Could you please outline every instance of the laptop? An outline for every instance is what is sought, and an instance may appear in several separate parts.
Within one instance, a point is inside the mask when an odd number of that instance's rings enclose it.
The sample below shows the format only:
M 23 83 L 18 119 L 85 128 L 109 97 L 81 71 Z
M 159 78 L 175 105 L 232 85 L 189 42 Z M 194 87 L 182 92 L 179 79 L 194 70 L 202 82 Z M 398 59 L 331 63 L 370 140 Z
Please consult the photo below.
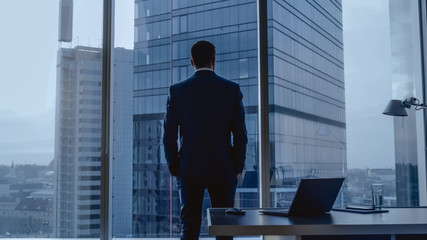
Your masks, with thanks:
M 343 182 L 345 178 L 321 178 L 319 179 L 302 179 L 299 185 L 296 193 L 291 205 L 289 209 L 269 209 L 259 210 L 260 213 L 264 214 L 282 216 L 296 216 L 311 215 L 322 214 L 331 211 L 333 205 L 339 192 Z

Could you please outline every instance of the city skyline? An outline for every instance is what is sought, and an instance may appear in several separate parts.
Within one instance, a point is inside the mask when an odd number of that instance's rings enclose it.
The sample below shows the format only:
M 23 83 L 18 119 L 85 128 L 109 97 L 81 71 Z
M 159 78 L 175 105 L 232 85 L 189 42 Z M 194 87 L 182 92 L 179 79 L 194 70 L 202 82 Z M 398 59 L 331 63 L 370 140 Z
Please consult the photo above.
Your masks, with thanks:
M 9 104 L 4 104 L 16 98 L 10 95 L 11 91 L 2 95 L 2 103 L 0 105 L 0 118 L 3 123 L 0 130 L 5 133 L 0 138 L 0 147 L 3 151 L 0 152 L 0 162 L 7 164 L 13 161 L 18 164 L 30 163 L 47 164 L 53 159 L 53 136 L 54 108 L 54 87 L 55 71 L 51 70 L 55 67 L 55 54 L 57 46 L 57 4 L 51 4 L 43 3 L 49 14 L 45 16 L 45 22 L 37 22 L 34 24 L 41 24 L 45 25 L 47 30 L 39 34 L 41 39 L 40 43 L 42 51 L 37 56 L 49 57 L 44 61 L 38 61 L 41 63 L 34 66 L 40 68 L 32 72 L 42 72 L 38 75 L 30 75 L 39 79 L 43 79 L 40 86 L 36 84 L 32 89 L 37 89 L 37 91 L 22 94 L 38 101 L 24 101 L 21 105 Z M 356 148 L 352 151 L 352 143 L 359 139 L 363 139 L 363 136 L 352 137 L 352 120 L 348 117 L 348 132 L 347 136 L 348 150 L 348 161 L 349 167 L 371 168 L 374 167 L 394 167 L 394 161 L 389 160 L 392 153 L 380 156 L 375 156 L 356 159 L 350 155 L 354 152 L 359 152 L 360 148 Z M 132 24 L 126 28 L 125 22 L 130 22 L 129 17 L 124 17 L 125 13 L 133 12 L 133 7 L 131 3 L 117 4 L 118 13 L 116 19 L 123 22 L 123 24 L 116 23 L 116 33 L 121 33 L 116 35 L 116 46 L 123 46 L 127 47 L 132 46 L 133 36 L 132 38 L 133 30 Z M 344 33 L 345 45 L 353 39 L 353 41 L 360 40 L 360 38 L 345 35 L 347 34 L 360 35 L 361 30 L 365 30 L 369 26 L 377 26 L 373 24 L 367 24 L 363 25 L 364 17 L 358 22 L 361 26 L 357 27 L 351 26 L 349 20 L 346 22 L 347 13 L 350 19 L 356 19 L 350 14 L 360 14 L 361 10 L 357 11 L 345 11 L 345 7 L 357 10 L 358 7 L 351 1 L 343 1 Z M 79 39 L 79 43 L 84 45 L 90 42 L 99 43 L 99 38 L 93 36 L 100 34 L 101 19 L 98 23 L 91 23 L 92 26 L 81 27 L 87 23 L 88 16 L 75 20 L 75 32 L 74 36 Z M 359 6 L 363 5 L 364 11 L 371 8 L 371 12 L 366 13 L 369 18 L 375 16 L 376 19 L 381 19 L 379 27 L 367 30 L 374 32 L 383 29 L 386 33 L 388 25 L 384 25 L 385 20 L 388 16 L 388 9 L 384 5 L 384 1 L 376 1 L 372 4 L 371 1 L 362 2 L 358 1 Z M 352 61 L 346 56 L 346 52 L 350 52 L 350 48 L 344 51 L 346 62 L 346 83 L 349 88 L 354 71 L 360 70 L 363 66 L 362 56 Z M 80 1 L 75 1 L 75 12 L 79 11 L 84 13 L 84 9 L 97 9 L 92 6 L 101 3 L 100 1 L 93 3 L 84 3 Z M 373 112 L 372 116 L 382 118 L 381 114 L 375 115 L 374 113 L 381 111 L 386 102 L 377 101 L 368 112 Z M 376 69 L 369 69 L 369 73 L 365 73 L 373 76 L 377 76 L 381 79 L 387 79 L 386 71 L 373 71 Z M 380 129 L 379 135 L 393 136 L 383 130 L 388 128 L 374 128 L 365 131 Z M 11 75 L 9 68 L 1 74 L 10 74 L 6 76 L 3 75 L 1 79 L 9 79 Z M 12 3 L 0 3 L 5 6 L 1 9 L 7 9 L 13 7 Z M 353 113 L 357 116 L 361 109 L 356 109 L 347 114 L 349 117 Z M 382 81 L 384 86 L 389 88 L 390 98 L 391 96 L 391 88 L 388 82 Z M 387 118 L 381 121 L 387 124 L 391 125 L 393 121 Z M 2 58 L 1 62 L 3 66 L 8 66 L 11 64 Z M 383 137 L 390 147 L 391 137 Z M 351 101 L 346 99 L 348 108 L 351 109 Z M 361 121 L 354 121 L 354 129 L 358 129 L 357 124 Z M 4 13 L 1 18 L 11 17 L 10 14 Z M 91 29 L 99 29 L 99 32 L 88 31 L 89 27 Z M 20 85 L 10 81 L 11 87 Z M 378 37 L 378 42 L 383 42 L 384 37 Z M 383 62 L 382 68 L 386 67 L 387 61 Z M 23 21 L 15 19 L 15 22 L 20 23 Z M 51 62 L 50 66 L 46 66 L 46 62 Z M 28 79 L 25 74 L 21 79 Z M 51 52 L 51 54 L 41 54 L 44 52 Z M 388 160 L 382 161 L 378 161 L 380 158 Z M 353 131 L 355 135 L 361 132 Z M 10 50 L 5 49 L 6 55 Z M 91 17 L 96 16 L 96 11 Z M 25 13 L 31 16 L 31 12 Z M 73 44 L 78 44 L 76 40 Z M 361 66 L 357 68 L 357 63 Z M 371 146 L 376 146 L 373 142 Z M 25 39 L 24 35 L 20 38 Z M 359 32 L 354 31 L 356 28 Z M 368 137 L 367 140 L 373 139 Z M 368 37 L 366 41 L 370 41 Z M 13 44 L 9 41 L 9 45 Z M 4 47 L 3 43 L 0 47 Z M 358 79 L 355 75 L 354 79 Z M 34 83 L 39 81 L 31 81 Z M 31 57 L 32 55 L 25 54 Z

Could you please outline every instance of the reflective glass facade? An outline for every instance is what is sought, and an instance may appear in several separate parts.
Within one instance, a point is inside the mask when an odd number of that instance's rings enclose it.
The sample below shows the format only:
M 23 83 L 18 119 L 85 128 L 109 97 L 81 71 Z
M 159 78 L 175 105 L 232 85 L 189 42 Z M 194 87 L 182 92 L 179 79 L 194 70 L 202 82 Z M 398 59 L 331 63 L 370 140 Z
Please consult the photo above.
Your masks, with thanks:
M 269 2 L 268 19 L 269 86 L 271 163 L 272 176 L 271 191 L 271 198 L 272 206 L 289 206 L 299 179 L 304 178 L 341 177 L 346 175 L 347 168 L 346 155 L 346 130 L 345 107 L 343 34 L 342 17 L 342 7 L 340 1 L 304 1 L 293 0 L 279 1 L 273 0 Z

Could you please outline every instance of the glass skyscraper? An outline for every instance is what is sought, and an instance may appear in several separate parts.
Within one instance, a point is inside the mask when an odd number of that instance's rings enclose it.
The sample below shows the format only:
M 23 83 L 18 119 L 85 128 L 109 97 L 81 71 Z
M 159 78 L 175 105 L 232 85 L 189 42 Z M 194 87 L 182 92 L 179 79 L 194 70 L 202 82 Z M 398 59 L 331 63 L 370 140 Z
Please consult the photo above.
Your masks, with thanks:
M 303 177 L 338 177 L 346 175 L 346 140 L 345 103 L 343 45 L 342 12 L 340 1 L 311 1 L 289 0 L 283 1 L 273 0 L 269 2 L 268 21 L 269 57 L 270 121 L 271 169 L 275 173 L 274 180 L 276 185 L 271 187 L 272 194 L 281 188 L 295 186 L 298 180 Z M 289 198 L 276 199 L 272 198 L 273 203 L 280 205 L 285 205 Z
M 249 141 L 244 172 L 239 183 L 236 205 L 242 207 L 259 207 L 258 186 L 258 113 L 257 27 L 256 0 L 225 1 L 189 0 L 147 0 L 135 2 L 134 84 L 133 197 L 133 233 L 135 237 L 170 236 L 179 234 L 179 201 L 175 181 L 168 172 L 162 146 L 163 124 L 169 85 L 186 79 L 195 72 L 190 63 L 190 48 L 197 40 L 208 40 L 216 46 L 216 73 L 240 84 L 245 108 Z M 287 206 L 300 178 L 307 177 L 332 177 L 343 176 L 346 171 L 345 114 L 344 91 L 342 11 L 340 1 L 334 0 L 320 2 L 296 0 L 277 1 L 271 0 L 268 4 L 268 28 L 270 136 L 271 162 L 271 190 L 273 206 Z M 202 234 L 206 232 L 205 223 L 202 227 Z M 205 209 L 210 204 L 206 200 Z

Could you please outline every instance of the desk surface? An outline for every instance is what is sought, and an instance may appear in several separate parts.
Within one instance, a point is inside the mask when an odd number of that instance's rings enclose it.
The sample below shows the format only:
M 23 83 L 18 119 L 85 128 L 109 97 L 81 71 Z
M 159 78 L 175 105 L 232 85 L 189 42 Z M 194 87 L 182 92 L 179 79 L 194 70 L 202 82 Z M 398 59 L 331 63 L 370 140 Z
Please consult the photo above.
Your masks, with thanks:
M 384 213 L 366 214 L 332 211 L 327 214 L 313 216 L 287 217 L 264 215 L 258 212 L 259 209 L 246 209 L 246 215 L 234 215 L 226 214 L 224 209 L 216 208 L 208 209 L 208 220 L 209 234 L 218 236 L 225 235 L 348 235 L 371 234 L 427 234 L 427 208 L 387 208 L 390 212 Z

